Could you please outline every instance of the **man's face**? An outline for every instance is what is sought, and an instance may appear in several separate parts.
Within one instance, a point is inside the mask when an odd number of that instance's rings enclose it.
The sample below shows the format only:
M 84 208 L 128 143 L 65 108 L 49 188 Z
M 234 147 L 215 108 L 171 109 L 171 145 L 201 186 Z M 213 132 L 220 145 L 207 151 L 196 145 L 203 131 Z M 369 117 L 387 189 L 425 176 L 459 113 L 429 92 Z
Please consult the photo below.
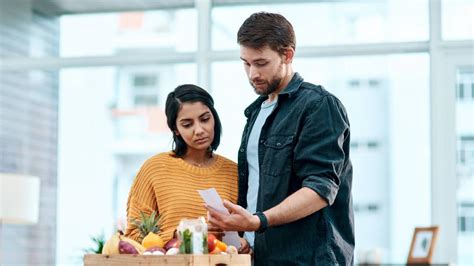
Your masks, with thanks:
M 240 49 L 240 57 L 244 63 L 244 67 L 250 83 L 258 95 L 268 95 L 281 89 L 282 82 L 287 72 L 288 66 L 285 62 L 285 56 L 280 54 L 268 47 L 268 46 L 262 49 L 257 49 L 241 46 Z

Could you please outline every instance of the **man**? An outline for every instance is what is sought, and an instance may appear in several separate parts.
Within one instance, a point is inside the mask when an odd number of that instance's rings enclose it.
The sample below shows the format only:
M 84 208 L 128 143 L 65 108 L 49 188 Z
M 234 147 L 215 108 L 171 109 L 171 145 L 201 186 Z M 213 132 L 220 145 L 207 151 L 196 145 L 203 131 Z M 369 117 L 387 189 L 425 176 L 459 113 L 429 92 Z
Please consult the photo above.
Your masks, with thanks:
M 254 265 L 353 265 L 354 231 L 351 191 L 352 177 L 352 167 L 349 157 L 350 129 L 346 111 L 339 100 L 320 86 L 305 82 L 298 73 L 293 72 L 292 63 L 295 52 L 295 35 L 291 24 L 280 14 L 260 12 L 252 15 L 243 23 L 238 33 L 238 42 L 240 46 L 240 55 L 251 85 L 260 97 L 245 110 L 247 120 L 238 157 L 239 183 L 239 205 L 224 201 L 231 215 L 225 215 L 209 207 L 209 223 L 227 231 L 235 230 L 245 232 L 245 238 L 253 248 L 255 256 Z

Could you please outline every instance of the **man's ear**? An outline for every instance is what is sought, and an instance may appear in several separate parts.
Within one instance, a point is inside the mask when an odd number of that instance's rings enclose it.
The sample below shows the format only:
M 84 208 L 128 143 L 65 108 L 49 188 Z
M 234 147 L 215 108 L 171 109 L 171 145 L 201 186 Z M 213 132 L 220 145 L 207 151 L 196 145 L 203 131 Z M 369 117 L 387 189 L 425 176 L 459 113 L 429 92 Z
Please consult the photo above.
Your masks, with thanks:
M 294 59 L 295 51 L 292 47 L 289 47 L 285 49 L 284 56 L 284 63 L 288 64 L 291 63 L 292 63 L 293 57 Z

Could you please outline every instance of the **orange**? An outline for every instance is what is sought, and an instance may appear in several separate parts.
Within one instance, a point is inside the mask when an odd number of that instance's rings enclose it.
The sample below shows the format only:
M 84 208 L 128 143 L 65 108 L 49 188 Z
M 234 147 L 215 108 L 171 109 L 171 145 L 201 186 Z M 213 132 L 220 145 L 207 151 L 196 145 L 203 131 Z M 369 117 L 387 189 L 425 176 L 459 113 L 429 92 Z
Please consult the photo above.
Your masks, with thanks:
M 216 241 L 216 249 L 218 249 L 223 252 L 226 252 L 227 248 L 227 244 L 221 241 L 217 240 Z

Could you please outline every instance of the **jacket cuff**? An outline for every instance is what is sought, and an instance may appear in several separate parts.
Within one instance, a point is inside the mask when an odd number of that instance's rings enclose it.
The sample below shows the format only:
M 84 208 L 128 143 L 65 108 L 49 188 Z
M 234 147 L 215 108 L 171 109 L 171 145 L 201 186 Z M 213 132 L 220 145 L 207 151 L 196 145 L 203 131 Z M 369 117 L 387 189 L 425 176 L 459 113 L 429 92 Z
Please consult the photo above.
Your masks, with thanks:
M 309 177 L 304 180 L 302 186 L 305 187 L 312 189 L 314 191 L 327 201 L 328 205 L 332 205 L 333 204 L 338 192 L 339 186 L 329 179 L 312 176 L 313 177 Z

